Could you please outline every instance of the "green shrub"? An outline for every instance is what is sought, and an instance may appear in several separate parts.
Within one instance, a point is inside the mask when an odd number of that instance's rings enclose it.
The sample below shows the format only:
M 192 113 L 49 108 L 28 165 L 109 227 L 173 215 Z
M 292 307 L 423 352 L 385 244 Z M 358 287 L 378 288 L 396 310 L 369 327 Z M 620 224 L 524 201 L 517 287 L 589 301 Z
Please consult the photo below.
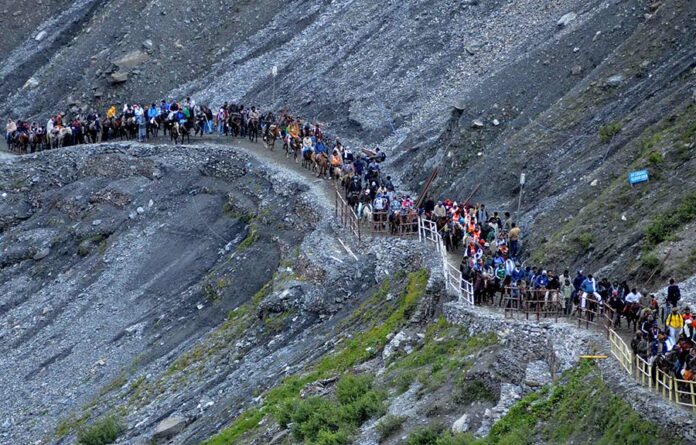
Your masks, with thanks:
M 582 233 L 577 236 L 576 240 L 581 247 L 586 251 L 587 250 L 591 247 L 593 240 L 593 236 L 589 233 Z
M 651 223 L 647 226 L 644 233 L 649 246 L 657 245 L 666 240 L 671 239 L 675 232 L 696 217 L 696 192 L 692 192 L 684 197 L 681 203 L 674 209 L 666 213 L 661 214 L 655 217 Z
M 376 426 L 377 432 L 379 433 L 380 441 L 384 441 L 400 430 L 402 426 L 406 419 L 406 417 L 400 416 L 390 415 L 386 415 Z
M 351 437 L 357 428 L 363 423 L 374 416 L 381 415 L 385 412 L 384 401 L 386 394 L 373 389 L 371 376 L 357 376 L 349 374 L 342 377 L 337 384 L 335 401 L 320 397 L 312 397 L 302 400 L 292 400 L 282 404 L 274 415 L 277 421 L 286 426 L 292 423 L 292 431 L 296 439 L 308 444 L 334 444 L 338 445 L 350 443 Z
M 658 257 L 653 253 L 649 252 L 642 255 L 641 256 L 641 264 L 645 267 L 650 269 L 654 269 L 660 265 L 660 261 Z
M 109 416 L 96 421 L 92 424 L 78 432 L 77 437 L 77 443 L 80 445 L 105 445 L 113 443 L 123 431 L 123 426 L 115 417 Z
M 467 405 L 475 401 L 493 401 L 496 399 L 496 395 L 486 387 L 484 383 L 478 380 L 467 380 L 465 375 L 461 375 L 454 383 L 452 397 L 457 404 Z
M 407 445 L 436 445 L 439 437 L 442 435 L 445 429 L 443 425 L 436 424 L 421 428 L 414 431 L 410 434 L 407 440 Z
M 615 135 L 617 135 L 621 130 L 621 124 L 617 122 L 613 122 L 606 125 L 601 126 L 599 130 L 599 135 L 600 139 L 603 143 L 607 143 L 611 141 Z
M 651 151 L 647 156 L 647 158 L 648 162 L 652 165 L 657 165 L 663 162 L 664 158 L 663 154 L 661 152 L 657 151 Z

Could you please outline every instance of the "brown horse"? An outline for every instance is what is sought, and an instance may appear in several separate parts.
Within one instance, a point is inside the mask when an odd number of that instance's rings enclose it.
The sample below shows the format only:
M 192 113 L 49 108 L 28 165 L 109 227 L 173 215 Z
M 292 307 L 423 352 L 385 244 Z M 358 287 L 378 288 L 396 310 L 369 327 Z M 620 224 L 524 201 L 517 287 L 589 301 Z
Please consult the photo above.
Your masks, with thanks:
M 234 112 L 229 114 L 228 121 L 228 127 L 232 136 L 235 137 L 239 136 L 241 133 L 241 116 L 239 112 Z
M 175 145 L 177 144 L 180 134 L 180 125 L 177 121 L 173 122 L 170 128 L 170 136 Z M 183 143 L 183 138 L 182 140 L 182 145 Z
M 390 231 L 392 235 L 396 235 L 400 233 L 402 221 L 402 216 L 400 211 L 397 211 L 390 215 L 389 219 Z
M 281 137 L 281 131 L 279 126 L 275 124 L 271 124 L 268 128 L 267 134 L 264 138 L 268 148 L 272 151 L 274 151 L 275 144 L 277 139 Z M 286 154 L 287 156 L 287 149 Z
M 46 141 L 46 137 L 45 133 L 41 132 L 32 132 L 29 136 L 29 144 L 31 148 L 31 152 L 36 152 L 40 150 L 45 147 Z
M 315 163 L 313 157 L 313 153 L 311 150 L 307 150 L 302 152 L 302 167 L 312 170 L 315 168 Z
M 318 173 L 317 177 L 323 178 L 327 177 L 329 166 L 329 162 L 328 155 L 322 151 L 321 153 L 314 155 L 314 168 Z

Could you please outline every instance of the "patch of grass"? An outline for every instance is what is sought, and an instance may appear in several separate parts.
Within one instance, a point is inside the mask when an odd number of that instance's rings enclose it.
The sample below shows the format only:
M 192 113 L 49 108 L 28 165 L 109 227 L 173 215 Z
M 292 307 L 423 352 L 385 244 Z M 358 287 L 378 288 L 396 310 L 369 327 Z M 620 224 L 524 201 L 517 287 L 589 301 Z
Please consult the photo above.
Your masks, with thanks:
M 202 291 L 204 296 L 207 300 L 212 302 L 216 301 L 220 299 L 220 296 L 218 290 L 213 284 L 209 283 L 204 283 L 202 287 Z
M 79 418 L 72 414 L 66 418 L 60 421 L 56 427 L 55 434 L 56 438 L 62 438 L 68 435 L 73 431 L 82 427 L 87 422 L 89 418 L 89 414 L 84 414 Z
M 691 250 L 686 258 L 679 264 L 678 271 L 682 276 L 687 277 L 693 274 L 693 270 L 696 269 L 696 245 Z
M 236 443 L 237 439 L 255 428 L 263 418 L 264 414 L 258 409 L 251 409 L 240 414 L 232 425 L 224 430 L 219 434 L 201 444 L 204 445 L 227 445 Z
M 441 425 L 437 424 L 415 431 L 408 438 L 407 445 L 521 445 L 537 443 L 580 443 L 649 445 L 655 443 L 679 443 L 666 430 L 645 420 L 620 397 L 613 394 L 603 381 L 594 363 L 584 362 L 563 374 L 560 383 L 529 394 L 512 406 L 508 413 L 495 423 L 486 437 L 477 439 L 468 434 L 453 435 Z
M 243 252 L 249 248 L 259 239 L 259 235 L 256 227 L 253 223 L 249 225 L 249 230 L 245 238 L 238 246 L 236 250 L 239 254 Z
M 119 435 L 123 432 L 124 428 L 119 420 L 112 416 L 108 416 L 97 421 L 85 428 L 80 430 L 77 435 L 77 443 L 80 445 L 106 445 L 115 442 Z
M 647 226 L 644 233 L 648 247 L 657 245 L 667 240 L 671 239 L 676 231 L 696 218 L 696 191 L 686 195 L 675 209 L 659 215 L 654 218 Z
M 335 417 L 336 403 L 318 400 L 304 404 L 299 395 L 302 388 L 309 383 L 343 372 L 371 357 L 386 343 L 386 335 L 404 324 L 420 298 L 424 294 L 427 283 L 428 273 L 425 269 L 409 274 L 405 291 L 399 298 L 395 298 L 393 310 L 378 310 L 371 305 L 361 306 L 363 315 L 372 327 L 358 334 L 337 353 L 323 358 L 309 373 L 287 377 L 280 385 L 265 392 L 263 405 L 258 411 L 263 414 L 269 413 L 280 423 L 290 423 L 293 418 L 302 419 L 303 427 L 297 434 L 304 435 L 309 433 L 317 443 L 328 444 L 336 444 L 347 443 L 350 439 L 350 425 L 355 422 Z M 228 441 L 214 442 L 217 438 L 226 434 L 228 430 L 235 431 L 235 438 L 255 428 L 245 421 L 246 417 L 239 416 L 226 429 L 205 444 L 214 445 L 233 442 Z M 373 397 L 382 398 L 383 393 L 370 388 L 368 396 L 357 405 L 350 404 L 352 410 L 364 411 L 375 408 Z M 390 288 L 390 282 L 386 280 L 370 299 L 375 303 L 383 303 Z M 331 431 L 326 424 L 340 420 L 344 427 L 339 431 Z M 373 352 L 366 352 L 366 347 L 374 347 Z M 351 319 L 350 323 L 360 323 L 359 319 Z M 340 413 L 347 408 L 339 408 Z M 351 379 L 346 382 L 356 382 Z
M 99 396 L 102 397 L 120 388 L 125 385 L 128 379 L 126 372 L 122 369 L 116 377 L 107 385 L 103 387 L 100 391 Z
M 550 443 L 592 442 L 605 444 L 620 443 L 646 445 L 658 442 L 669 442 L 670 436 L 657 426 L 646 421 L 619 397 L 615 396 L 602 380 L 593 364 L 586 362 L 565 373 L 561 384 L 527 396 L 513 406 L 506 416 L 493 426 L 489 435 L 482 443 L 499 444 L 519 443 L 524 444 L 533 442 L 540 424 L 543 423 L 542 432 L 543 438 Z
M 406 392 L 417 378 L 417 372 L 410 370 L 406 371 L 400 372 L 391 380 L 391 386 L 395 388 L 398 395 L 400 395 Z
M 583 232 L 585 233 L 580 233 L 575 239 L 578 244 L 582 247 L 584 251 L 587 251 L 591 246 L 593 241 L 593 237 L 591 233 Z
M 254 322 L 253 309 L 250 304 L 246 304 L 237 308 L 229 313 L 225 322 L 211 334 L 206 342 L 200 343 L 182 354 L 171 364 L 164 374 L 165 377 L 170 377 L 179 372 L 185 371 L 194 366 L 199 367 L 204 366 L 206 359 L 222 350 L 241 337 Z
M 600 139 L 603 143 L 607 143 L 611 141 L 621 130 L 622 126 L 619 122 L 613 122 L 608 124 L 601 126 L 599 130 L 599 135 Z
M 654 134 L 648 138 L 643 140 L 642 144 L 642 148 L 643 152 L 647 152 L 651 150 L 660 142 L 662 138 L 662 134 L 659 132 Z
M 406 442 L 407 445 L 435 445 L 439 437 L 441 436 L 445 429 L 444 425 L 438 424 L 417 429 L 410 434 Z
M 388 373 L 388 377 L 392 377 L 392 385 L 407 389 L 413 380 L 413 376 L 417 375 L 420 382 L 424 384 L 426 390 L 433 390 L 440 386 L 453 375 L 460 374 L 470 366 L 468 356 L 484 348 L 497 343 L 497 337 L 493 334 L 486 334 L 474 336 L 469 336 L 461 326 L 450 326 L 442 317 L 437 323 L 431 324 L 427 331 L 423 345 L 418 349 L 406 356 L 398 358 Z
M 270 281 L 267 283 L 252 296 L 252 305 L 257 308 L 261 302 L 269 295 L 273 287 L 272 282 Z
M 393 415 L 390 414 L 381 419 L 377 424 L 376 427 L 381 442 L 386 440 L 400 430 L 403 424 L 406 420 L 406 417 Z
M 374 389 L 372 377 L 367 375 L 359 376 L 347 374 L 338 381 L 336 389 L 336 400 L 319 397 L 312 397 L 302 400 L 296 400 L 282 405 L 278 421 L 285 426 L 290 426 L 295 439 L 307 444 L 348 444 L 357 428 L 368 419 L 385 412 L 384 401 L 386 393 Z
M 394 332 L 406 322 L 412 313 L 421 297 L 424 295 L 429 275 L 428 271 L 424 269 L 408 274 L 408 282 L 404 294 L 400 296 L 396 309 L 381 323 L 376 322 L 373 326 L 350 340 L 345 348 L 338 353 L 324 358 L 318 365 L 318 371 L 329 371 L 342 372 L 375 356 L 384 346 L 387 342 L 387 335 Z

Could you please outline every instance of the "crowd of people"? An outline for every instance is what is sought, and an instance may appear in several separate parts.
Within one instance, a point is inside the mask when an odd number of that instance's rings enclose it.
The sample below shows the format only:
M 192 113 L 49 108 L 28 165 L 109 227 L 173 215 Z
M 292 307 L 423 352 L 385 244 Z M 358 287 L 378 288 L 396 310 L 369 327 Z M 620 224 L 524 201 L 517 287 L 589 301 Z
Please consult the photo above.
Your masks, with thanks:
M 23 119 L 7 119 L 5 138 L 9 150 L 18 153 L 25 153 L 60 147 L 118 139 L 137 140 L 142 142 L 154 137 L 171 132 L 173 126 L 181 127 L 181 134 L 195 135 L 213 134 L 215 117 L 207 105 L 198 105 L 188 97 L 181 101 L 171 101 L 163 100 L 158 104 L 154 103 L 142 105 L 137 103 L 125 104 L 118 103 L 110 106 L 101 114 L 94 108 L 84 111 L 79 108 L 73 112 L 67 113 L 63 112 L 51 115 L 45 123 Z
M 373 231 L 397 234 L 417 231 L 416 221 L 419 216 L 434 222 L 449 252 L 461 252 L 460 271 L 464 280 L 472 284 L 475 304 L 490 304 L 511 309 L 533 310 L 558 315 L 583 317 L 592 322 L 598 316 L 608 317 L 613 327 L 620 328 L 623 320 L 636 331 L 631 345 L 634 353 L 655 366 L 666 363 L 674 375 L 689 380 L 696 376 L 696 324 L 689 307 L 679 308 L 680 290 L 671 280 L 666 301 L 661 306 L 654 294 L 644 295 L 625 281 L 598 279 L 579 270 L 573 278 L 567 269 L 560 273 L 522 263 L 520 256 L 521 231 L 509 213 L 489 212 L 485 205 L 447 199 L 435 200 L 427 197 L 418 207 L 409 194 L 397 191 L 391 177 L 383 173 L 382 164 L 387 157 L 379 148 L 358 150 L 343 145 L 338 138 L 331 140 L 324 134 L 321 124 L 290 115 L 287 111 L 262 113 L 259 108 L 225 102 L 215 114 L 207 105 L 198 105 L 189 97 L 181 101 L 161 101 L 158 105 L 116 104 L 107 109 L 102 119 L 95 109 L 84 113 L 80 110 L 68 118 L 64 112 L 50 117 L 45 125 L 25 120 L 9 120 L 6 127 L 6 140 L 11 150 L 24 151 L 124 138 L 142 141 L 159 135 L 159 131 L 181 134 L 233 136 L 257 140 L 260 134 L 268 147 L 274 149 L 277 140 L 281 141 L 286 154 L 324 178 L 332 178 L 341 184 L 347 201 L 360 220 L 367 223 Z

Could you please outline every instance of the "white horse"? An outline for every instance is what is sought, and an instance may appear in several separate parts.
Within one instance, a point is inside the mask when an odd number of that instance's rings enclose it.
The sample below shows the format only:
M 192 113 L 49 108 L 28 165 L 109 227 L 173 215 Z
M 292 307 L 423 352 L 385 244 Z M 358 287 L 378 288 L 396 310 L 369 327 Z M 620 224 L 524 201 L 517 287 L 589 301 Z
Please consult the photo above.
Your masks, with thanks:
M 372 204 L 365 204 L 361 202 L 358 205 L 358 209 L 357 216 L 360 221 L 372 222 L 373 218 L 373 209 Z
M 66 137 L 72 135 L 72 131 L 70 127 L 59 127 L 54 129 L 47 135 L 48 143 L 49 147 L 54 148 L 58 148 L 63 147 L 64 141 Z

